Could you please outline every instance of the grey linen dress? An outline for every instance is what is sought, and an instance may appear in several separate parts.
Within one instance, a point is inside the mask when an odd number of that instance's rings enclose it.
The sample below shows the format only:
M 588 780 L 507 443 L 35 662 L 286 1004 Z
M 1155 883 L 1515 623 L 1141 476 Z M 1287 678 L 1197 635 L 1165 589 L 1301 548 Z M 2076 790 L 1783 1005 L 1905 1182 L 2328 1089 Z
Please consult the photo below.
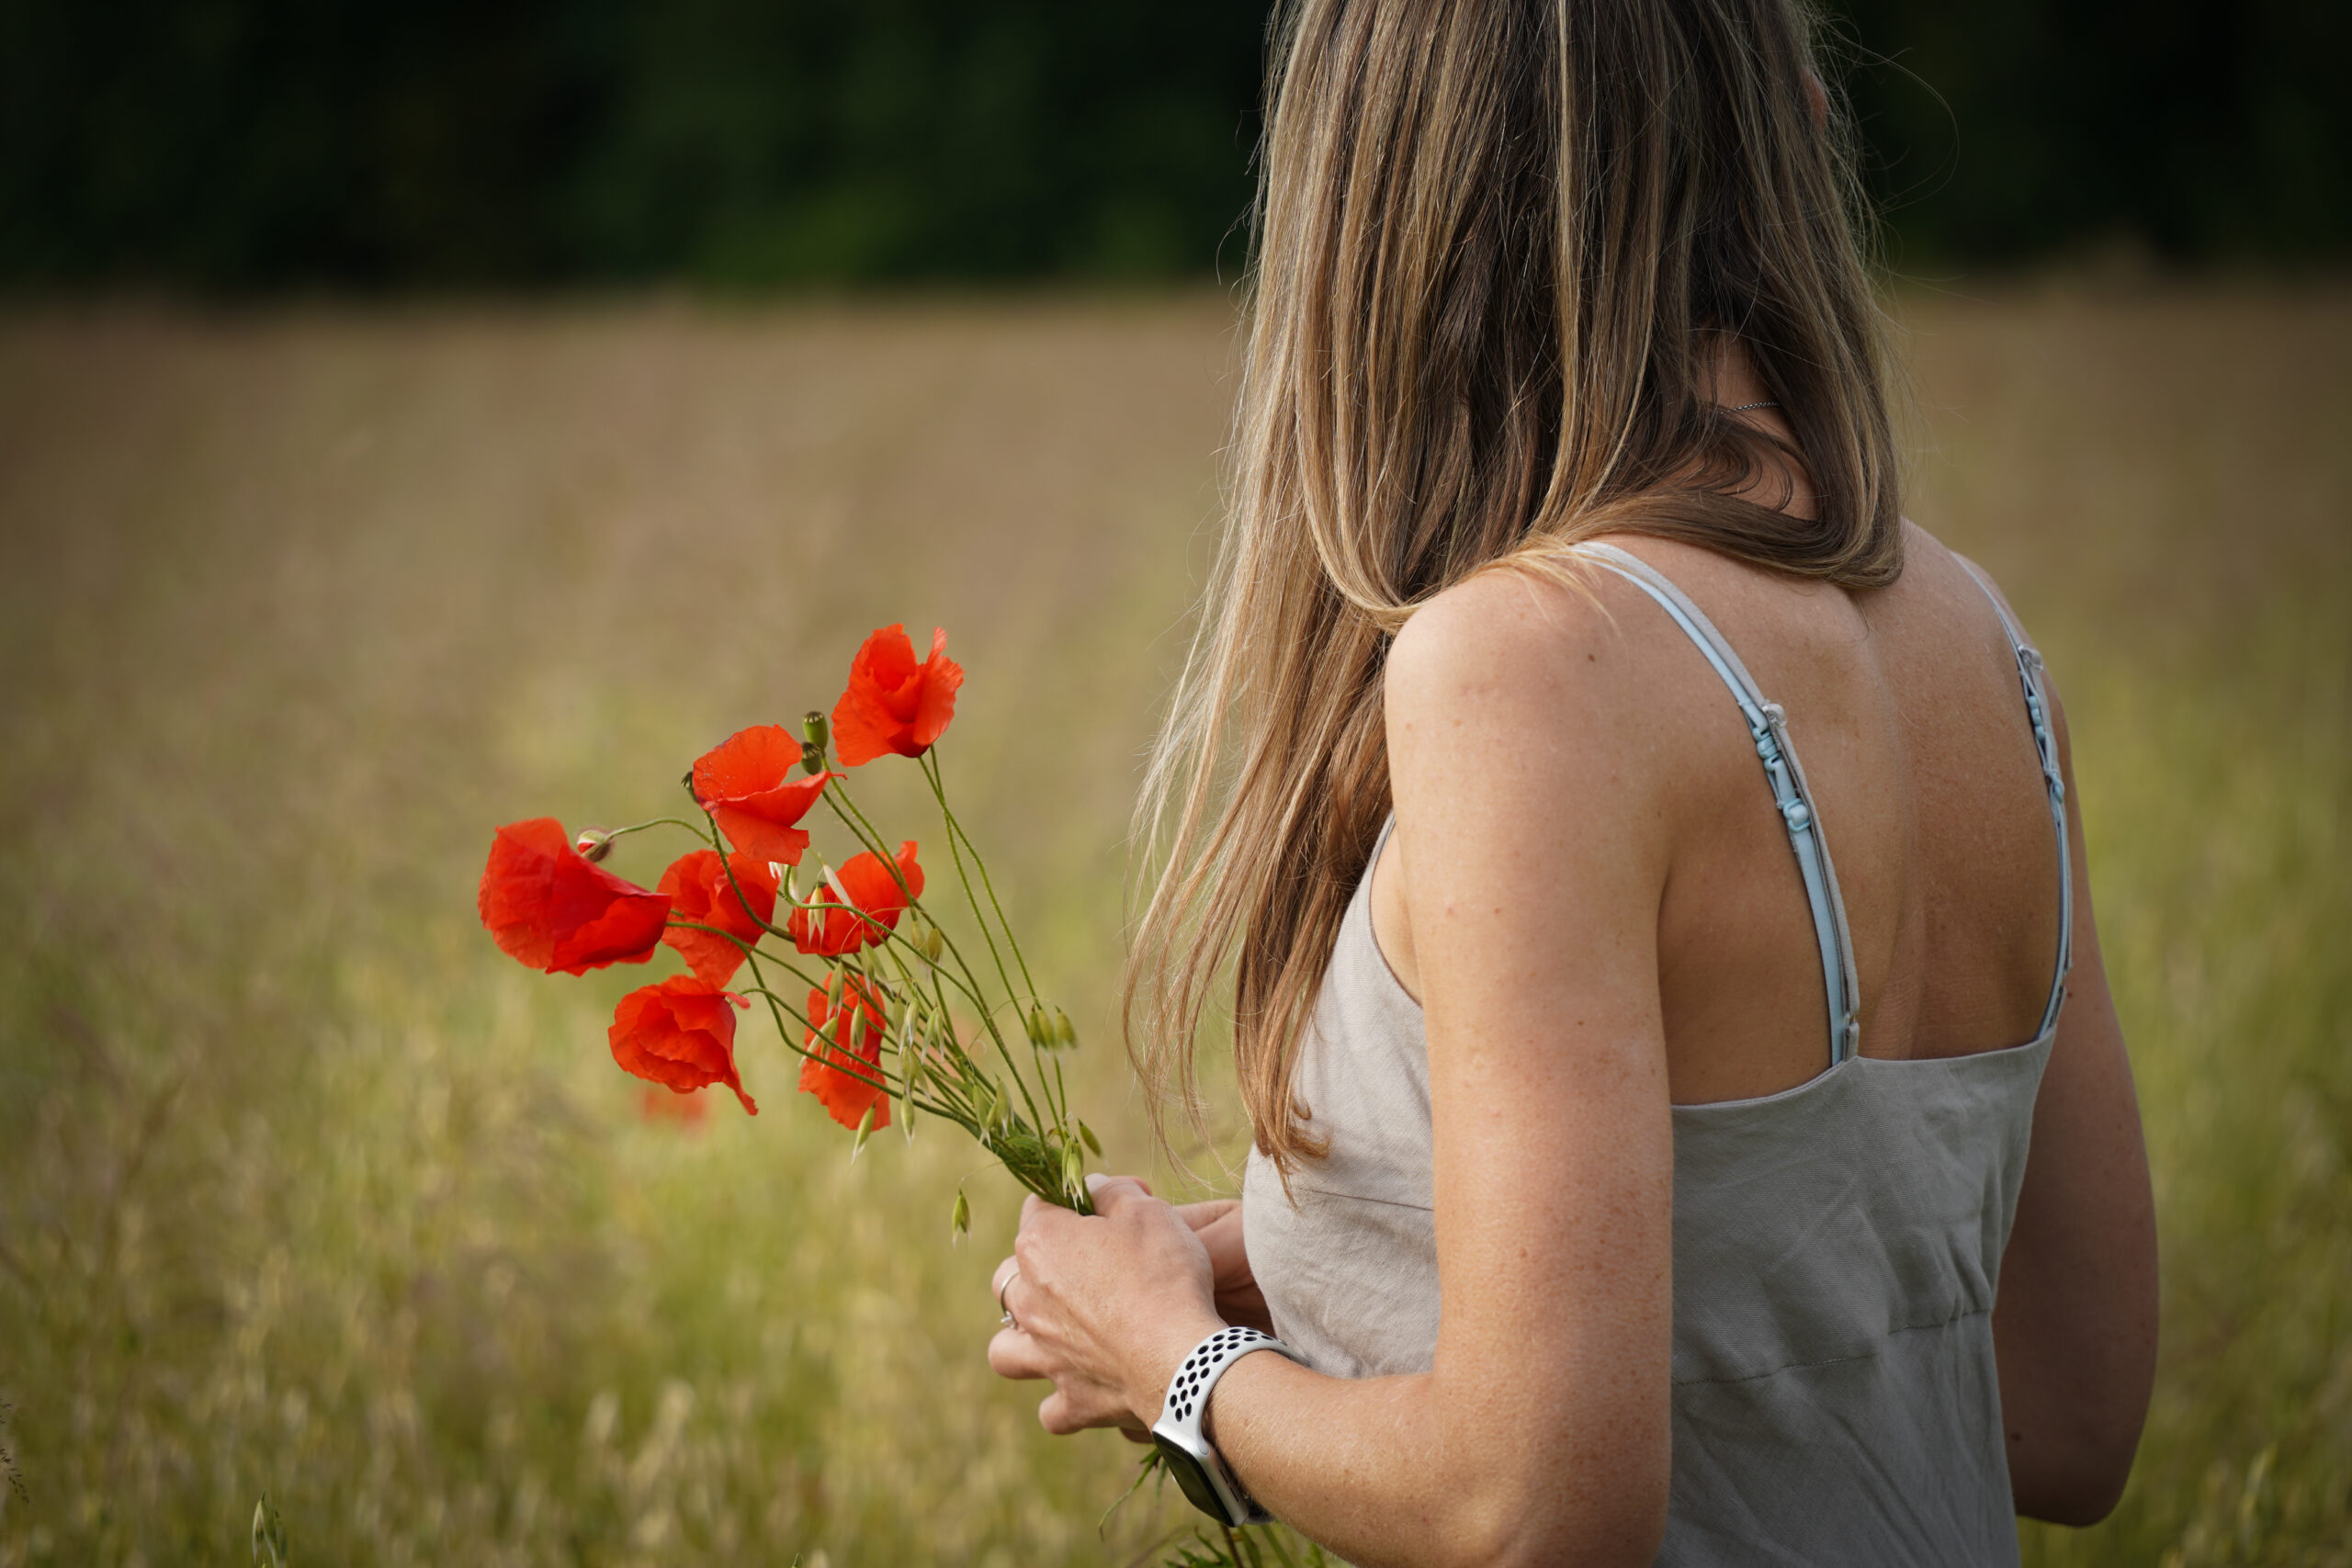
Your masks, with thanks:
M 1900 1061 L 1855 1055 L 1853 967 L 1834 872 L 1782 722 L 1711 624 L 1668 580 L 1629 554 L 1595 544 L 1580 553 L 1633 581 L 1668 611 L 1723 676 L 1748 723 L 1806 881 L 1831 1003 L 1828 1068 L 1800 1087 L 1761 1099 L 1675 1107 L 1671 1492 L 1660 1564 L 2007 1565 L 2018 1562 L 1990 1325 L 1997 1277 L 2023 1174 L 2034 1101 L 2057 1022 L 2070 956 L 2064 931 L 2042 1027 L 2030 1043 L 1957 1058 Z M 1351 1379 L 1429 1371 L 1442 1314 L 1431 1186 L 1431 1125 L 1423 1016 L 1380 954 L 1371 927 L 1368 871 L 1345 916 L 1301 1053 L 1298 1084 L 1329 1156 L 1295 1171 L 1288 1197 L 1269 1161 L 1252 1153 L 1242 1198 L 1247 1250 L 1280 1336 L 1317 1371 Z M 2071 913 L 2061 779 L 2038 657 L 1996 599 L 2014 651 L 2058 839 L 2063 912 Z

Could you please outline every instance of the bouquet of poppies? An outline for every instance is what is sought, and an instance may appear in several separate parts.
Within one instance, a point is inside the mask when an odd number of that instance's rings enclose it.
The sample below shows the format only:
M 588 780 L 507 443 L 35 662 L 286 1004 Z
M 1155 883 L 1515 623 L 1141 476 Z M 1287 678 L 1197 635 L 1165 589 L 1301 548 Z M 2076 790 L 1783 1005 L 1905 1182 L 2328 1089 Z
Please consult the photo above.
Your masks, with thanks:
M 1090 1213 L 1084 1151 L 1101 1152 L 1093 1133 L 1071 1114 L 1057 1055 L 1076 1043 L 1068 1015 L 1041 998 L 978 852 L 951 809 L 935 746 L 951 721 L 965 672 L 946 654 L 944 630 L 920 662 L 903 626 L 891 625 L 865 640 L 832 714 L 808 713 L 797 739 L 779 724 L 745 728 L 697 760 L 684 781 L 693 814 L 570 834 L 556 818 L 534 818 L 498 829 L 479 890 L 480 916 L 502 950 L 535 969 L 577 975 L 611 964 L 648 963 L 666 944 L 687 971 L 631 992 L 619 1002 L 608 1037 L 622 1069 L 682 1095 L 720 1083 L 753 1115 L 758 1107 L 742 1084 L 735 1050 L 738 1013 L 763 1007 L 786 1044 L 802 1057 L 798 1085 L 862 1145 L 874 1131 L 925 1112 L 961 1125 L 1035 1194 Z M 889 754 L 914 761 L 939 807 L 943 842 L 979 940 L 972 952 L 958 943 L 922 901 L 927 879 L 915 840 L 891 846 L 854 799 L 846 772 Z M 684 829 L 697 840 L 649 891 L 598 864 L 622 837 L 657 828 Z M 823 806 L 863 847 L 837 867 L 809 862 L 803 819 Z M 968 1206 L 959 1187 L 951 1224 L 957 1235 L 968 1228 Z
M 556 818 L 534 818 L 498 829 L 479 890 L 480 915 L 500 948 L 524 964 L 552 975 L 650 961 L 666 944 L 687 970 L 625 996 L 608 1034 L 621 1068 L 683 1096 L 722 1084 L 754 1115 L 736 1062 L 737 1014 L 763 1007 L 801 1063 L 798 1086 L 855 1137 L 853 1156 L 875 1131 L 923 1111 L 964 1127 L 1032 1193 L 1080 1213 L 1091 1213 L 1084 1156 L 1102 1152 L 1093 1133 L 1070 1111 L 1058 1055 L 1076 1044 L 1068 1015 L 1041 998 L 978 852 L 951 808 L 935 746 L 952 720 L 964 671 L 946 656 L 944 630 L 920 662 L 902 625 L 869 636 L 830 716 L 808 712 L 797 738 L 777 724 L 743 729 L 696 761 L 684 781 L 694 814 L 571 834 Z M 959 945 L 924 902 L 926 874 L 912 839 L 891 845 L 852 796 L 847 772 L 888 754 L 914 760 L 937 804 L 944 848 L 978 942 Z M 1295 1556 L 1277 1529 L 1238 1531 L 1222 1525 L 1180 1544 L 1168 1568 L 1313 1568 L 1328 1560 L 1311 1545 Z M 649 891 L 599 864 L 622 837 L 658 828 L 684 829 L 697 840 Z M 808 863 L 810 834 L 798 824 L 821 805 L 862 847 L 837 867 Z M 950 1224 L 956 1235 L 968 1231 L 969 1206 L 959 1186 Z M 1136 1484 L 1159 1472 L 1159 1454 L 1147 1450 Z

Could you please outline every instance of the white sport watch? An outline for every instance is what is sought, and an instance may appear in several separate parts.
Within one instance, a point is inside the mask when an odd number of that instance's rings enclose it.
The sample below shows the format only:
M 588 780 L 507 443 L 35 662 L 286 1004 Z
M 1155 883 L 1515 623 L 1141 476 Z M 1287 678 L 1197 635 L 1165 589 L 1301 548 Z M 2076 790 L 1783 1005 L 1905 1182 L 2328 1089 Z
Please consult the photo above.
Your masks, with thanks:
M 1202 1426 L 1211 1392 L 1223 1372 L 1239 1358 L 1257 1350 L 1272 1350 L 1296 1362 L 1298 1355 L 1279 1339 L 1253 1328 L 1228 1325 L 1207 1337 L 1186 1357 L 1170 1381 L 1160 1416 L 1151 1433 L 1165 1465 L 1195 1507 L 1230 1526 L 1268 1522 L 1272 1517 L 1259 1507 L 1225 1467 L 1219 1456 L 1203 1436 Z

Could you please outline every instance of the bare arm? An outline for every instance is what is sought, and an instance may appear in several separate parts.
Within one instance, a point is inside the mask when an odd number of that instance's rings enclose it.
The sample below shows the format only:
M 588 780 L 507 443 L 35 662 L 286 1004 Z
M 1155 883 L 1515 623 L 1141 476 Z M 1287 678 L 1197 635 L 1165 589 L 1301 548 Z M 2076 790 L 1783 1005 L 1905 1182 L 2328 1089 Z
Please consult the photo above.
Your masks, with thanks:
M 1655 755 L 1622 667 L 1624 647 L 1592 607 L 1498 578 L 1450 593 L 1414 620 L 1393 650 L 1387 689 L 1389 741 L 1408 912 L 1427 995 L 1440 1272 L 1445 1298 L 1433 1371 L 1424 1376 L 1354 1381 L 1326 1378 L 1267 1354 L 1244 1358 L 1216 1388 L 1210 1416 L 1215 1441 L 1238 1477 L 1275 1514 L 1366 1568 L 1385 1564 L 1647 1563 L 1664 1530 L 1669 1456 L 1671 1131 L 1657 978 L 1656 917 L 1668 857 L 1666 815 L 1653 808 L 1675 760 Z M 1041 1416 L 1053 1430 L 1152 1420 L 1175 1362 L 1219 1320 L 1210 1307 L 1212 1262 L 1191 1226 L 1128 1184 L 1107 1183 L 1095 1221 L 1034 1208 L 1024 1224 L 1011 1300 L 1025 1332 L 1001 1336 L 991 1357 L 1006 1375 L 1055 1378 Z
M 2129 1475 L 2152 1391 L 2157 1333 L 2157 1257 L 2152 1191 L 2130 1065 L 2103 967 L 2093 911 L 2065 720 L 2052 695 L 2066 792 L 2075 894 L 2074 966 L 2064 1010 L 2035 1109 L 2029 1158 L 2011 1238 L 2002 1262 L 1994 1327 L 2014 1502 L 2018 1513 L 2074 1526 L 2095 1523 L 2112 1510 Z

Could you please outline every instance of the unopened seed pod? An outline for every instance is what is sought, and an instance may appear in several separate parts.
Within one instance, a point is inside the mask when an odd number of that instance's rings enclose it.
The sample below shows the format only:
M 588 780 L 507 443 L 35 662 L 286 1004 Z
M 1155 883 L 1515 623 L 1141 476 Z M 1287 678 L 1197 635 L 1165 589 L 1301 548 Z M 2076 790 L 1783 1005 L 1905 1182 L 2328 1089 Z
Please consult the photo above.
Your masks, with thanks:
M 1051 1049 L 1054 1043 L 1050 1026 L 1041 1005 L 1033 1004 L 1026 1014 L 1024 1024 L 1026 1034 L 1032 1044 L 1043 1049 Z
M 878 1100 L 868 1106 L 859 1123 L 853 1146 L 852 1158 L 854 1163 L 861 1152 L 873 1130 L 876 1118 Z
M 1062 1180 L 1065 1190 L 1073 1196 L 1082 1190 L 1083 1163 L 1076 1145 L 1065 1145 L 1062 1157 Z
M 802 728 L 805 742 L 821 753 L 829 744 L 829 728 L 827 718 L 821 712 L 811 710 L 804 715 Z
M 1102 1148 L 1096 1135 L 1087 1124 L 1080 1120 L 1078 1124 L 1080 1135 L 1086 1147 L 1099 1158 L 1102 1156 Z
M 937 927 L 925 922 L 920 941 L 921 952 L 927 962 L 937 963 L 944 950 L 944 942 L 943 934 Z
M 969 1233 L 970 1220 L 970 1210 L 967 1198 L 960 1183 L 956 1192 L 951 1217 L 951 1244 L 957 1242 Z
M 805 773 L 813 776 L 825 772 L 825 761 L 822 748 L 805 743 L 801 750 L 801 764 Z
M 1057 1007 L 1053 1010 L 1051 1021 L 1054 1037 L 1057 1047 L 1067 1049 L 1074 1047 L 1076 1041 L 1074 1027 L 1064 1010 Z

